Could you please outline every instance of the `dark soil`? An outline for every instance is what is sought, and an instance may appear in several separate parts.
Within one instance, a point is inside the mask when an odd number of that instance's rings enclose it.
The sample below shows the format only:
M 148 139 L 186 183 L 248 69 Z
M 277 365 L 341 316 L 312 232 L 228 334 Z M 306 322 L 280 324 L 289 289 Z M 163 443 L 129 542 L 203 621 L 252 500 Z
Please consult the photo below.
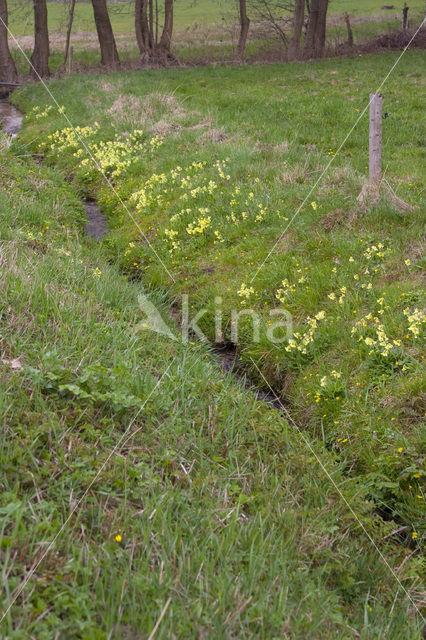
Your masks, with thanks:
M 106 235 L 108 231 L 108 227 L 106 219 L 101 212 L 96 202 L 92 201 L 85 201 L 84 204 L 86 211 L 88 221 L 85 228 L 87 234 L 95 239 L 100 240 Z

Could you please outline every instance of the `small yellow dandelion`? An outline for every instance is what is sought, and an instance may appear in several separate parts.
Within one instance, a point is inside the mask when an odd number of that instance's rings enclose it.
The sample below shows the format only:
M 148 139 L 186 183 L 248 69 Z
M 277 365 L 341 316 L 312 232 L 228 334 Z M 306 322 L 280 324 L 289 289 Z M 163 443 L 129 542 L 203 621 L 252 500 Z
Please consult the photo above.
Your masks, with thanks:
M 119 534 L 118 533 L 115 537 L 115 541 L 118 543 L 121 543 L 122 541 L 122 536 Z
M 419 534 L 415 531 L 413 531 L 412 534 L 412 538 L 413 540 L 417 539 L 418 535 Z

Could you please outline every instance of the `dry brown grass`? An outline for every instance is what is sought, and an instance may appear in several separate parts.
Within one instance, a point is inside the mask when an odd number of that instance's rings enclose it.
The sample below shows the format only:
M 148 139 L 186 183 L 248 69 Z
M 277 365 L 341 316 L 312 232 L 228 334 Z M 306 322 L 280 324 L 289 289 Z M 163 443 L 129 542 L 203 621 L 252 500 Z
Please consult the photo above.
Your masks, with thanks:
M 200 138 L 202 142 L 208 142 L 219 143 L 223 144 L 228 142 L 230 139 L 229 137 L 223 128 L 213 128 L 209 129 L 202 134 Z
M 132 95 L 125 95 L 120 93 L 113 103 L 109 110 L 115 121 L 128 123 L 137 126 L 144 126 L 158 124 L 163 121 L 171 125 L 176 125 L 181 122 L 188 116 L 187 112 L 173 95 L 169 94 L 153 93 L 144 97 L 140 97 Z M 158 127 L 164 129 L 164 125 Z
M 351 209 L 347 211 L 341 209 L 337 209 L 329 212 L 320 219 L 320 224 L 323 230 L 327 232 L 332 230 L 340 226 L 344 225 L 348 225 L 352 224 L 358 215 L 357 211 L 355 209 Z

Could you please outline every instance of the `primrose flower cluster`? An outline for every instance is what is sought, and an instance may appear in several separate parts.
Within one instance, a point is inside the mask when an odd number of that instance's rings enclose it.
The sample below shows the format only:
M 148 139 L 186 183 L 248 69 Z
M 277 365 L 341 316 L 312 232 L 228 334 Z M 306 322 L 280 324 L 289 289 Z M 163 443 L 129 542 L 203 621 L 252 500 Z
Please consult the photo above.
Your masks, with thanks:
M 329 375 L 325 375 L 320 379 L 319 388 L 314 395 L 315 402 L 318 403 L 322 400 L 327 399 L 340 400 L 344 395 L 346 390 L 344 382 L 342 380 L 342 375 L 340 371 L 332 370 Z
M 290 284 L 287 278 L 283 278 L 281 285 L 283 286 L 276 291 L 275 296 L 281 303 L 285 303 L 288 298 L 290 294 L 296 292 L 298 285 L 306 283 L 307 279 L 303 272 L 302 268 L 297 268 L 297 283 Z M 305 270 L 308 270 L 308 267 L 305 267 Z
M 408 331 L 411 332 L 412 336 L 416 338 L 420 337 L 422 329 L 422 325 L 426 323 L 426 315 L 423 311 L 416 308 L 411 312 L 407 307 L 403 312 L 407 318 L 408 322 Z
M 53 110 L 53 106 L 52 105 L 48 105 L 43 111 L 39 106 L 35 106 L 32 110 L 32 114 L 33 114 L 36 120 L 38 120 L 47 117 L 52 110 Z
M 91 144 L 91 150 L 92 158 L 82 158 L 80 165 L 82 167 L 92 167 L 95 162 L 97 167 L 106 175 L 115 179 L 127 170 L 139 157 L 147 148 L 143 139 L 143 132 L 140 130 L 135 130 L 128 138 L 124 139 L 117 134 L 113 140 Z M 160 144 L 159 140 L 152 139 L 150 142 L 151 147 Z M 83 155 L 83 153 L 76 152 L 78 156 Z
M 77 166 L 84 169 L 86 173 L 93 175 L 100 171 L 105 175 L 112 178 L 117 178 L 123 174 L 133 165 L 138 162 L 143 154 L 152 151 L 163 145 L 162 137 L 156 136 L 147 141 L 143 131 L 137 129 L 127 136 L 116 133 L 111 140 L 99 140 L 101 127 L 97 121 L 92 126 L 77 127 L 69 127 L 55 131 L 47 137 L 47 141 L 40 144 L 41 150 L 58 155 L 71 151 L 78 162 Z M 36 118 L 44 116 L 44 112 L 40 114 L 36 113 Z
M 287 352 L 298 351 L 306 356 L 308 347 L 314 342 L 314 338 L 319 326 L 319 322 L 325 319 L 326 315 L 325 311 L 321 310 L 313 317 L 309 317 L 306 319 L 307 329 L 302 333 L 298 332 L 294 332 L 293 337 L 289 340 L 285 349 Z
M 402 339 L 390 339 L 387 335 L 385 327 L 379 318 L 371 313 L 369 313 L 357 321 L 353 327 L 351 333 L 358 336 L 358 341 L 363 343 L 371 348 L 369 352 L 370 355 L 377 353 L 386 358 L 397 348 L 402 346 Z M 426 322 L 426 314 L 417 308 L 412 311 L 407 307 L 403 312 L 407 319 L 408 324 L 407 329 L 412 335 L 414 339 L 420 337 L 423 326 Z M 379 304 L 383 304 L 383 298 L 378 300 Z M 377 313 L 384 312 L 381 308 Z
M 351 334 L 358 337 L 358 341 L 363 343 L 371 348 L 368 354 L 372 355 L 377 352 L 386 359 L 395 347 L 401 347 L 401 340 L 396 339 L 392 340 L 387 336 L 385 328 L 377 316 L 374 316 L 371 312 L 357 321 L 351 330 Z
M 239 290 L 237 291 L 237 295 L 242 299 L 240 304 L 246 304 L 246 303 L 255 291 L 254 287 L 250 286 L 249 288 L 245 283 L 242 283 Z
M 333 289 L 326 294 L 326 298 L 333 303 L 328 309 L 319 311 L 316 316 L 307 318 L 299 331 L 296 331 L 285 347 L 287 354 L 307 356 L 317 337 L 319 321 L 331 328 L 341 323 L 343 315 L 350 317 L 359 310 L 353 308 L 354 296 L 375 310 L 358 319 L 352 329 L 351 335 L 358 338 L 358 342 L 367 346 L 369 354 L 385 359 L 401 355 L 403 335 L 389 337 L 383 317 L 391 308 L 386 302 L 386 292 L 376 299 L 373 292 L 374 280 L 383 273 L 385 268 L 384 261 L 391 252 L 391 248 L 380 242 L 375 244 L 366 245 L 357 258 L 337 256 L 332 260 L 340 267 L 334 266 L 330 269 L 329 282 L 335 282 Z M 310 267 L 300 265 L 295 256 L 295 265 L 286 265 L 286 276 L 281 282 L 281 286 L 274 292 L 274 298 L 298 315 L 301 301 L 309 289 L 315 290 L 315 275 Z M 404 337 L 409 338 L 407 331 L 414 338 L 419 337 L 426 315 L 417 308 L 411 311 L 407 308 L 404 313 L 408 321 L 408 329 L 404 329 Z M 255 296 L 256 300 L 261 298 L 262 292 L 243 283 L 237 293 L 241 299 L 241 304 L 244 305 Z M 407 267 L 412 263 L 408 260 L 404 260 Z M 405 372 L 406 368 L 403 364 L 401 370 Z
M 183 166 L 177 165 L 162 171 L 147 173 L 145 157 L 163 144 L 162 138 L 148 139 L 139 129 L 125 135 L 116 134 L 110 139 L 102 139 L 101 126 L 95 122 L 92 126 L 61 129 L 51 134 L 45 143 L 46 151 L 58 155 L 71 152 L 78 167 L 91 177 L 100 169 L 119 186 L 128 185 L 125 174 L 132 173 L 133 192 L 123 189 L 127 205 L 140 225 L 156 238 L 157 247 L 172 255 L 174 265 L 190 251 L 194 253 L 209 245 L 230 245 L 236 233 L 243 235 L 253 229 L 288 219 L 281 210 L 274 209 L 267 186 L 256 177 L 235 181 L 231 178 L 230 158 L 195 161 Z M 389 337 L 383 317 L 389 308 L 385 303 L 385 293 L 377 300 L 373 290 L 378 277 L 384 273 L 386 259 L 392 251 L 385 241 L 364 243 L 356 257 L 335 256 L 328 280 L 331 284 L 323 293 L 322 309 L 302 320 L 300 329 L 293 334 L 284 348 L 290 358 L 308 355 L 319 335 L 319 327 L 339 322 L 343 314 L 358 313 L 353 307 L 354 298 L 362 300 L 371 308 L 376 304 L 376 310 L 366 314 L 354 324 L 351 334 L 372 352 L 386 358 L 402 346 L 401 336 Z M 310 267 L 297 263 L 284 269 L 278 284 L 272 285 L 269 296 L 298 313 L 302 309 L 299 302 L 308 290 L 316 287 L 315 274 Z M 258 303 L 264 294 L 249 284 L 248 273 L 244 282 L 237 286 L 236 293 L 242 306 L 254 300 Z M 129 242 L 124 252 L 125 260 L 139 268 L 145 260 L 142 256 L 148 250 L 140 241 Z M 408 332 L 414 338 L 418 337 L 425 319 L 424 313 L 417 309 L 404 311 L 408 324 Z M 34 109 L 34 119 L 45 117 L 49 112 Z M 317 212 L 317 202 L 311 202 L 312 209 Z M 90 157 L 86 152 L 85 145 L 90 149 Z
M 232 185 L 227 168 L 230 158 L 220 160 L 193 162 L 185 167 L 177 166 L 167 173 L 153 174 L 143 182 L 143 186 L 131 195 L 128 202 L 136 209 L 137 216 L 143 219 L 159 211 L 168 217 L 158 235 L 172 255 L 192 244 L 211 242 L 217 244 L 225 242 L 230 228 L 248 223 L 260 224 L 269 215 L 281 216 L 280 212 L 271 213 L 255 193 L 260 192 L 260 180 L 255 178 L 252 185 Z

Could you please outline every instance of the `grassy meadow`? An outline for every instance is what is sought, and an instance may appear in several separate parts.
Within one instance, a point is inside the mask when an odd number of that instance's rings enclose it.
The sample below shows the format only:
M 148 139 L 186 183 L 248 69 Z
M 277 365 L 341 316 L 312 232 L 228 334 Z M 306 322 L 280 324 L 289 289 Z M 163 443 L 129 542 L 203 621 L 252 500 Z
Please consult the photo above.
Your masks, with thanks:
M 322 448 L 308 432 L 300 435 L 295 427 L 220 370 L 203 344 L 183 345 L 137 329 L 142 319 L 137 296 L 148 294 L 166 316 L 171 302 L 142 282 L 128 282 L 115 263 L 105 259 L 104 248 L 84 238 L 84 211 L 75 189 L 52 170 L 24 157 L 25 146 L 15 141 L 11 154 L 5 146 L 0 154 L 1 298 L 2 335 L 0 369 L 3 436 L 1 447 L 1 636 L 9 638 L 147 638 L 168 603 L 155 638 L 230 637 L 352 638 L 357 637 L 418 638 L 418 574 L 420 567 L 414 542 L 400 545 L 391 534 L 396 524 L 382 522 L 365 490 L 347 476 L 338 456 Z M 385 558 L 397 572 L 394 578 L 367 537 L 375 537 Z M 19 585 L 33 567 L 35 571 L 21 592 Z M 342 493 L 336 491 L 326 474 L 330 474 Z
M 419 639 L 423 623 L 425 459 L 422 252 L 424 197 L 424 128 L 420 93 L 423 52 L 406 52 L 384 85 L 383 157 L 384 179 L 413 210 L 400 212 L 388 198 L 361 208 L 357 199 L 368 174 L 368 113 L 361 117 L 371 91 L 375 91 L 398 58 L 396 53 L 286 65 L 158 70 L 70 76 L 48 82 L 59 108 L 41 85 L 27 85 L 11 98 L 25 113 L 23 129 L 10 147 L 4 139 L 0 156 L 1 312 L 0 402 L 3 428 L 0 506 L 2 575 L 0 635 L 14 640 L 62 638 L 254 638 Z M 180 299 L 188 293 L 191 314 L 207 309 L 199 323 L 211 342 L 215 342 L 214 298 L 221 298 L 223 343 L 232 341 L 232 311 L 241 312 L 237 349 L 239 363 L 258 386 L 274 388 L 292 417 L 288 419 L 220 367 L 210 345 L 192 336 L 188 345 L 146 330 L 137 298 L 147 296 L 178 335 Z M 109 233 L 100 244 L 85 237 L 82 198 L 95 198 L 109 222 Z M 281 308 L 291 313 L 294 332 L 277 343 L 270 340 L 273 312 Z M 254 334 L 249 308 L 261 318 L 259 340 Z M 21 581 L 34 565 L 36 570 L 14 602 Z M 344 10 L 347 3 L 335 1 L 335 10 Z
M 273 637 L 291 628 L 293 637 L 303 638 L 313 628 L 328 637 L 342 638 L 356 618 L 359 628 L 389 628 L 396 637 L 407 627 L 415 634 L 416 624 L 409 598 L 400 600 L 391 623 L 386 611 L 398 588 L 308 448 L 278 412 L 268 408 L 219 370 L 203 345 L 185 346 L 134 330 L 142 321 L 136 298 L 148 291 L 143 283 L 127 283 L 116 266 L 106 261 L 102 248 L 84 239 L 84 211 L 75 190 L 53 172 L 26 159 L 15 159 L 3 148 L 0 160 L 2 189 L 0 193 L 2 322 L 0 406 L 2 415 L 1 544 L 1 636 L 9 638 L 145 638 L 151 632 L 167 601 L 172 600 L 156 637 Z M 369 504 L 353 485 L 347 497 L 372 531 L 376 527 Z M 320 460 L 337 482 L 343 482 L 338 462 L 332 454 L 320 453 Z M 389 542 L 389 559 L 399 563 L 404 558 L 414 568 L 409 552 Z M 23 578 L 39 560 L 35 573 L 8 611 Z M 166 314 L 170 304 L 159 294 L 154 301 Z M 377 568 L 373 581 L 368 577 L 372 566 Z M 310 474 L 299 474 L 301 468 L 310 468 Z
M 399 612 L 370 625 L 369 580 L 375 581 L 382 616 L 393 579 L 381 562 L 351 519 L 358 516 L 393 568 L 406 567 L 414 592 L 423 575 L 425 477 L 422 252 L 424 198 L 422 105 L 418 93 L 422 52 L 407 52 L 384 85 L 384 180 L 414 209 L 400 213 L 387 198 L 363 209 L 356 200 L 368 173 L 368 115 L 364 115 L 337 156 L 339 146 L 396 60 L 396 54 L 281 66 L 154 71 L 71 77 L 48 85 L 61 107 L 58 111 L 41 85 L 14 92 L 13 99 L 25 112 L 24 128 L 15 144 L 16 154 L 37 153 L 62 176 L 73 197 L 96 197 L 111 227 L 100 248 L 81 246 L 78 234 L 68 256 L 60 256 L 61 269 L 71 269 L 77 250 L 83 256 L 66 278 L 71 308 L 59 303 L 62 287 L 51 286 L 56 320 L 40 324 L 40 341 L 49 344 L 48 355 L 37 345 L 28 357 L 30 398 L 37 433 L 40 415 L 49 407 L 49 418 L 43 431 L 51 448 L 78 432 L 75 455 L 90 459 L 92 443 L 115 443 L 117 415 L 131 416 L 132 403 L 152 387 L 151 366 L 159 378 L 170 356 L 174 368 L 149 413 L 149 426 L 138 435 L 141 449 L 128 449 L 104 481 L 117 488 L 114 500 L 101 482 L 93 499 L 97 524 L 67 531 L 77 548 L 89 548 L 112 523 L 100 552 L 106 566 L 118 552 L 111 534 L 122 531 L 156 576 L 138 583 L 123 552 L 121 582 L 107 589 L 107 571 L 99 573 L 97 586 L 108 598 L 120 592 L 126 604 L 118 607 L 125 625 L 137 584 L 143 584 L 160 611 L 174 579 L 180 587 L 161 633 L 167 638 L 174 616 L 179 622 L 176 638 L 206 630 L 217 637 L 306 637 L 307 630 L 315 629 L 314 637 L 354 637 L 351 626 L 364 638 L 401 637 Z M 276 412 L 247 400 L 242 389 L 216 371 L 205 346 L 196 339 L 187 347 L 145 332 L 129 345 L 128 333 L 139 287 L 178 317 L 181 294 L 189 294 L 191 313 L 207 309 L 199 324 L 214 342 L 214 297 L 222 298 L 223 342 L 231 341 L 231 312 L 252 309 L 262 318 L 259 341 L 255 338 L 249 313 L 241 316 L 237 349 L 240 362 L 260 386 L 271 385 L 285 402 L 304 438 Z M 315 541 L 305 551 L 321 576 L 316 589 L 295 580 L 307 598 L 294 597 L 294 610 L 280 588 L 271 588 L 277 575 L 281 585 L 283 543 L 292 566 L 312 577 L 297 548 L 298 524 L 290 549 L 281 519 L 283 495 L 301 505 L 302 520 L 317 542 L 330 526 L 320 561 Z M 248 509 L 249 529 L 229 550 L 230 538 L 207 534 L 220 500 L 231 500 L 235 529 L 241 527 L 241 505 Z M 284 308 L 292 314 L 294 335 L 276 344 L 268 338 L 273 310 Z M 73 472 L 77 488 L 58 471 L 60 490 L 49 485 L 47 502 L 66 495 L 65 486 L 79 492 L 91 476 L 83 465 Z M 154 546 L 147 552 L 147 534 L 131 509 L 152 512 L 158 499 L 164 506 L 148 527 Z M 316 457 L 327 467 L 353 509 L 327 496 L 332 489 Z M 335 535 L 360 551 L 341 551 L 347 560 L 335 568 Z M 40 286 L 46 276 L 63 281 L 54 267 L 29 280 L 28 288 Z M 114 188 L 105 183 L 78 138 L 82 137 Z M 412 606 L 393 590 L 396 601 L 417 627 Z M 225 594 L 236 575 L 245 575 L 232 602 Z M 289 607 L 288 629 L 270 616 Z M 188 367 L 202 353 L 193 378 L 180 363 L 188 357 Z M 74 230 L 81 216 L 76 203 L 67 220 Z M 375 565 L 366 581 L 357 562 L 369 565 L 375 557 Z M 71 398 L 71 408 L 60 420 L 55 412 Z M 209 433 L 212 416 L 219 416 L 217 438 Z M 227 567 L 217 570 L 212 543 Z M 128 366 L 142 366 L 134 382 L 130 380 Z M 143 460 L 141 473 L 132 470 L 140 450 Z M 146 612 L 142 628 L 149 630 L 155 621 Z M 54 452 L 44 464 L 55 465 L 63 458 Z M 49 227 L 57 217 L 47 200 Z M 297 487 L 288 490 L 288 464 Z M 99 602 L 88 599 L 88 620 Z M 108 408 L 98 415 L 98 392 Z M 30 533 L 15 524 L 20 542 Z M 194 526 L 201 542 L 193 554 Z M 320 503 L 310 507 L 312 486 Z M 338 609 L 323 603 L 331 593 Z M 29 346 L 21 340 L 11 357 Z M 56 205 L 69 211 L 66 197 Z M 32 293 L 40 305 L 47 295 Z M 63 520 L 54 517 L 49 533 Z M 78 136 L 64 117 L 80 128 Z M 194 463 L 194 479 L 185 477 Z M 203 571 L 199 588 L 192 582 Z M 13 261 L 25 270 L 27 260 Z M 17 224 L 24 235 L 24 217 Z M 347 529 L 339 519 L 349 518 Z
M 187 28 L 196 25 L 207 27 L 225 26 L 222 23 L 238 21 L 237 4 L 226 0 L 176 0 L 175 5 L 175 14 L 174 25 L 178 33 Z M 355 3 L 351 0 L 335 0 L 330 3 L 330 20 L 347 12 L 355 18 L 362 17 L 375 19 L 379 16 L 392 21 L 401 13 L 402 9 L 397 3 L 394 10 L 386 11 L 382 10 L 383 2 L 379 0 L 359 0 Z M 118 35 L 128 34 L 133 31 L 134 26 L 133 3 L 125 1 L 109 3 L 109 9 L 114 32 Z M 20 0 L 9 0 L 10 8 L 10 29 L 18 35 L 27 35 L 32 33 L 32 6 L 27 6 Z M 95 27 L 91 2 L 76 2 L 74 25 L 74 32 L 95 32 Z M 66 3 L 47 1 L 48 6 L 49 32 L 64 32 L 67 23 L 68 13 L 68 7 Z M 419 13 L 425 8 L 421 0 L 413 0 L 409 5 L 412 15 Z M 160 5 L 160 19 L 163 15 L 162 9 Z M 250 2 L 248 6 L 250 11 Z

